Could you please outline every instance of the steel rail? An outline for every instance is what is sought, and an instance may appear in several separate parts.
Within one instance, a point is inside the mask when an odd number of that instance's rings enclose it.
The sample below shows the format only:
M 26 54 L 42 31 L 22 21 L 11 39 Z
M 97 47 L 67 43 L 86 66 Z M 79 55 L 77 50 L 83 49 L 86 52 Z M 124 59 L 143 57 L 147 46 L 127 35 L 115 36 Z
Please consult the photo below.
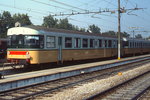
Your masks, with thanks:
M 112 91 L 117 88 L 118 88 L 127 83 L 129 83 L 129 82 L 139 78 L 140 77 L 141 77 L 146 74 L 149 73 L 150 73 L 150 71 L 146 72 L 131 79 L 127 80 L 126 81 L 121 83 L 117 85 L 102 92 L 100 92 L 85 99 L 83 100 L 95 100 L 93 99 L 104 95 L 111 91 Z M 131 99 L 132 100 L 137 100 L 139 96 L 141 96 L 150 86 L 149 87 L 140 92 L 139 94 L 135 95 L 136 96 Z
M 130 100 L 136 100 L 142 96 L 149 88 L 150 90 L 150 84 L 149 87 L 146 88 L 136 95 Z
M 14 99 L 15 100 L 21 99 L 28 98 L 39 95 L 44 93 L 51 92 L 55 90 L 56 90 L 66 87 L 73 86 L 86 81 L 92 80 L 96 78 L 101 77 L 105 75 L 112 75 L 110 74 L 117 72 L 115 71 L 114 71 L 110 73 L 105 73 L 105 74 L 92 77 L 82 80 L 75 82 L 70 83 L 65 85 L 59 86 L 55 88 L 48 89 L 34 93 L 29 94 L 22 96 L 19 97 Z M 24 88 L 33 87 L 36 85 L 30 85 L 30 86 L 19 88 L 18 88 L 11 90 L 3 92 L 0 92 L 0 94 L 4 94 L 8 92 L 14 91 L 19 89 L 22 90 L 20 89 L 24 90 Z M 132 67 L 127 67 L 130 69 Z M 144 62 L 141 63 L 141 64 L 142 65 Z M 116 70 L 118 71 L 122 70 L 120 69 L 121 70 Z M 136 63 L 135 67 L 137 65 Z M 139 66 L 141 65 L 139 64 L 138 64 Z M 128 68 L 123 68 L 126 69 Z M 47 83 L 49 82 L 44 82 Z M 131 66 L 133 67 L 135 66 Z M 43 84 L 42 82 L 41 84 Z

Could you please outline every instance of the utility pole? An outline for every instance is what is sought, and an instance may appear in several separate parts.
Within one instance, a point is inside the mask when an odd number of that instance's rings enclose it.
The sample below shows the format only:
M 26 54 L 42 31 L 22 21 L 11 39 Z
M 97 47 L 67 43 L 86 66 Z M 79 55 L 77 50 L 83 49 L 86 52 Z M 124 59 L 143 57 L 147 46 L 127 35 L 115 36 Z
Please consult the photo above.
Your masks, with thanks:
M 121 33 L 120 20 L 120 12 L 121 14 L 120 7 L 120 0 L 118 0 L 118 60 L 122 59 L 121 58 Z
M 133 29 L 133 56 L 135 56 L 135 45 L 134 41 L 135 35 L 135 31 Z

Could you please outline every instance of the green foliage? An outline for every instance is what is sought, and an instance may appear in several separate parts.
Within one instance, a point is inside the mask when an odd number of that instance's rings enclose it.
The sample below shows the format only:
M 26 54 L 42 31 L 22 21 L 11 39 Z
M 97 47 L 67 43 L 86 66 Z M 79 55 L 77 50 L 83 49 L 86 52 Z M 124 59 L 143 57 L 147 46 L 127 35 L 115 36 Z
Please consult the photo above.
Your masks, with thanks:
M 42 26 L 51 28 L 55 28 L 57 26 L 58 20 L 53 18 L 50 14 L 49 16 L 45 17 L 44 18 Z
M 122 36 L 127 38 L 131 37 L 129 36 L 131 35 L 126 32 L 121 32 Z
M 97 26 L 93 24 L 94 25 L 90 25 L 89 28 L 89 30 L 93 33 L 102 33 L 100 31 L 101 29 Z
M 73 25 L 69 23 L 68 19 L 66 18 L 64 19 L 60 19 L 58 25 L 57 23 L 57 28 L 64 29 L 73 30 Z
M 30 20 L 28 15 L 26 14 L 21 14 L 17 13 L 19 14 L 14 14 L 13 17 L 13 23 L 16 24 L 14 23 L 19 22 L 23 25 L 31 25 L 32 24 Z
M 112 31 L 108 31 L 108 32 L 101 33 L 104 35 L 113 36 L 117 36 L 116 32 Z
M 5 11 L 1 14 L 0 15 L 0 37 L 1 37 L 5 38 L 7 35 L 6 36 L 8 28 L 14 27 L 15 23 L 18 22 L 19 22 L 23 25 L 31 25 L 32 24 L 30 20 L 28 15 L 26 14 L 14 14 L 12 18 L 12 15 L 9 13 L 11 12 Z
M 7 36 L 7 34 L 5 33 L 0 33 L 0 38 L 6 38 Z
M 118 33 L 113 31 L 109 31 L 107 32 L 101 33 L 108 36 L 118 36 Z M 124 37 L 129 38 L 130 36 L 131 35 L 126 32 L 121 32 L 122 37 Z
M 142 39 L 143 38 L 141 34 L 138 34 L 134 36 L 136 37 L 134 38 L 138 39 Z
M 59 20 L 55 18 L 52 18 L 54 17 L 50 15 L 45 17 L 44 18 L 42 26 L 50 28 L 54 28 L 63 29 L 71 30 L 84 32 L 87 30 L 83 28 L 79 28 L 78 26 L 75 26 L 70 23 L 69 22 L 67 18 L 63 19 L 59 19 Z
M 79 31 L 82 32 L 86 32 L 86 29 L 84 28 L 80 28 Z
M 145 39 L 150 40 L 150 36 Z
M 13 24 L 12 20 L 13 20 L 10 13 L 11 12 L 5 11 L 1 14 L 0 19 L 0 37 L 4 37 L 2 38 L 6 37 L 7 30 L 8 28 L 13 26 Z

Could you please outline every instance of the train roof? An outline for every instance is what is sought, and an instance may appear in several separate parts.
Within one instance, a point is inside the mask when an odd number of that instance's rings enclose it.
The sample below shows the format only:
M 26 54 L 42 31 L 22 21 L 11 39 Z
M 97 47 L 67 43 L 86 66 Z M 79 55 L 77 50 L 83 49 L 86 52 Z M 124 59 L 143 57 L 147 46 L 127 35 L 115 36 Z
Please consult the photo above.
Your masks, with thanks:
M 108 35 L 97 34 L 85 32 L 81 32 L 77 31 L 69 30 L 62 29 L 50 28 L 39 26 L 30 25 L 28 26 L 20 27 L 16 27 L 8 29 L 7 35 L 17 35 L 21 34 L 28 35 L 38 35 L 49 34 L 51 32 L 59 33 L 74 34 L 84 35 L 93 36 L 107 37 L 110 38 L 117 38 L 116 36 L 112 36 Z M 134 39 L 134 40 L 141 41 L 149 41 L 147 40 L 140 39 L 140 40 L 138 39 Z M 132 38 L 127 38 L 127 41 L 132 40 L 133 40 Z
M 40 35 L 47 34 L 47 32 L 53 32 L 60 33 L 75 34 L 86 35 L 97 36 L 108 37 L 113 38 L 117 38 L 114 36 L 107 35 L 95 34 L 86 32 L 82 32 L 70 30 L 61 29 L 51 28 L 44 27 L 40 26 L 36 26 L 30 25 L 31 26 L 20 27 L 16 27 L 8 29 L 7 35 L 16 35 L 23 34 L 28 35 L 32 33 L 32 35 Z

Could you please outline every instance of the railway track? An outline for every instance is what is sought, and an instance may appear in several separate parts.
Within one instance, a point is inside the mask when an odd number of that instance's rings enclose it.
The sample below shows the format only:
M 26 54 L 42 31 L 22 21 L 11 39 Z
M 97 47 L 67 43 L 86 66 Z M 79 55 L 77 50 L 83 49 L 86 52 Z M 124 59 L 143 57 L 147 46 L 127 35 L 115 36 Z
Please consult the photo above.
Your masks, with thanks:
M 23 65 L 16 65 L 8 63 L 1 63 L 2 66 L 0 68 L 0 74 L 4 75 L 3 76 L 16 74 L 29 72 L 43 70 L 52 68 L 50 69 L 54 68 L 63 67 L 74 65 L 78 64 L 76 63 L 72 63 L 61 65 L 51 64 L 53 65 L 41 65 L 40 67 L 40 65 L 29 67 L 23 67 Z M 141 59 L 141 60 L 145 58 L 150 58 L 149 55 L 148 57 L 138 58 L 135 59 Z M 83 62 L 79 62 L 79 64 L 83 64 Z M 10 67 L 10 66 L 14 66 L 15 67 Z
M 138 98 L 139 96 L 138 100 L 150 100 L 150 87 L 146 89 L 145 88 L 144 94 L 142 91 L 141 94 L 139 94 Z M 143 93 L 143 94 L 142 95 L 142 93 Z
M 101 92 L 86 99 L 87 100 L 121 100 L 119 99 L 128 100 L 137 100 L 145 91 L 145 89 L 146 91 L 149 86 L 150 88 L 150 76 L 149 78 L 150 74 L 150 70 L 149 72 L 147 72 L 143 74 L 131 79 L 111 88 L 106 90 L 103 92 Z M 144 96 L 142 97 L 146 97 L 146 98 L 148 97 Z M 147 98 L 146 100 L 148 100 Z
M 0 68 L 0 74 L 1 72 L 4 76 L 9 75 L 11 75 L 16 74 L 29 72 L 43 70 L 52 68 L 50 69 L 55 68 L 66 66 L 65 65 L 61 66 L 63 65 L 60 66 L 55 64 L 51 65 L 40 65 L 42 66 L 38 65 L 37 65 L 29 67 L 24 67 L 24 65 L 19 65 L 11 64 L 7 63 L 9 64 L 5 63 L 7 64 L 4 63 L 0 65 L 2 65 Z M 13 66 L 15 67 L 10 67 Z M 3 65 L 4 64 L 6 65 Z
M 61 90 L 62 89 L 68 88 L 72 88 L 74 86 L 82 84 L 86 82 L 90 82 L 90 81 L 103 79 L 117 74 L 119 72 L 123 72 L 128 70 L 133 69 L 136 67 L 140 67 L 139 66 L 144 64 L 149 63 L 149 60 L 146 60 L 146 61 L 134 63 L 126 65 L 120 67 L 116 67 L 103 70 L 95 72 L 83 74 L 85 73 L 83 73 L 80 75 L 66 78 L 52 81 L 46 82 L 39 84 L 37 84 L 25 87 L 15 89 L 2 92 L 0 92 L 0 99 L 2 100 L 6 100 L 15 99 L 13 100 L 32 98 L 30 99 L 36 98 L 42 94 L 50 93 L 50 95 L 54 95 L 52 94 L 54 93 Z

